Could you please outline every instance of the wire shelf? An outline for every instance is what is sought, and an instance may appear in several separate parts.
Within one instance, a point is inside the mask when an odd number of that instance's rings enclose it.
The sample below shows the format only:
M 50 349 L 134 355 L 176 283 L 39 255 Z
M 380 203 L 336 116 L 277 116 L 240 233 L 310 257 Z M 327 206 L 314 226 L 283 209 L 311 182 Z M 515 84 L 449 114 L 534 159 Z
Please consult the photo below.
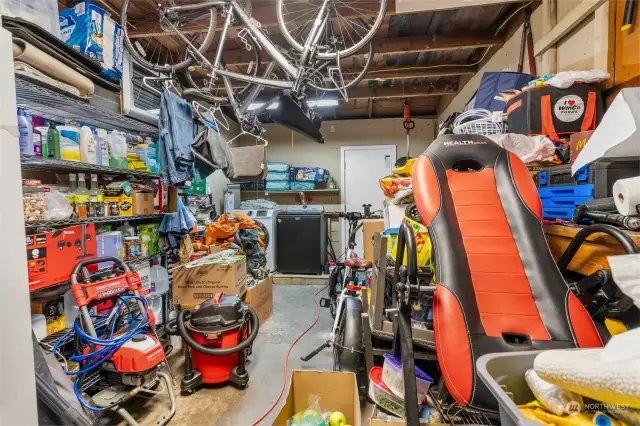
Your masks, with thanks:
M 25 155 L 21 155 L 21 165 L 23 170 L 47 172 L 84 172 L 105 175 L 116 175 L 139 178 L 155 179 L 160 178 L 158 174 L 148 172 L 117 169 L 105 166 L 101 166 L 92 164 L 66 160 L 51 159 Z
M 109 110 L 95 106 L 81 100 L 55 91 L 22 78 L 16 74 L 16 91 L 18 107 L 31 111 L 50 120 L 67 123 L 84 124 L 95 127 L 132 133 L 153 134 L 157 133 L 157 128 L 148 124 L 130 118 Z
M 436 407 L 443 417 L 443 423 L 451 425 L 484 425 L 489 426 L 496 425 L 500 425 L 500 420 L 497 414 L 486 413 L 460 406 L 456 403 L 448 404 L 442 404 L 430 391 L 430 395 L 435 403 Z
M 47 227 L 67 226 L 88 223 L 86 224 L 99 223 L 104 223 L 128 221 L 147 220 L 156 219 L 164 217 L 164 214 L 155 214 L 151 215 L 142 215 L 120 216 L 97 217 L 57 220 L 24 221 L 27 228 L 39 227 L 40 226 Z

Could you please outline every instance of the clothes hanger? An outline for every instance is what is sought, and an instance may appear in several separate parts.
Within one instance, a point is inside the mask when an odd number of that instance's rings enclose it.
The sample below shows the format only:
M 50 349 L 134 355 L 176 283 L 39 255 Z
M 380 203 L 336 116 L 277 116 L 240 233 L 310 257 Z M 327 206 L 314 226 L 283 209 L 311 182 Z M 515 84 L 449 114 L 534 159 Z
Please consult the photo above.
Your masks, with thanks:
M 227 142 L 228 144 L 232 144 L 234 140 L 235 140 L 244 135 L 248 135 L 256 139 L 256 146 L 259 140 L 260 141 L 264 142 L 264 147 L 268 146 L 268 140 L 259 135 L 256 135 L 243 129 L 239 134 Z

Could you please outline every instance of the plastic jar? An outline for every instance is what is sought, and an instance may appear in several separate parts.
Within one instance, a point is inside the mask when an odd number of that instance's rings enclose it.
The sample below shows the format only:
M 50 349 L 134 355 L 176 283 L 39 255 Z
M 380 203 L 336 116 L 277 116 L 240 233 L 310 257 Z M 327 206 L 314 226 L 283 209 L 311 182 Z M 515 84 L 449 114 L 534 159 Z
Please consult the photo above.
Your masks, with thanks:
M 45 192 L 39 180 L 23 180 L 23 212 L 25 221 L 46 220 L 48 217 L 45 208 Z

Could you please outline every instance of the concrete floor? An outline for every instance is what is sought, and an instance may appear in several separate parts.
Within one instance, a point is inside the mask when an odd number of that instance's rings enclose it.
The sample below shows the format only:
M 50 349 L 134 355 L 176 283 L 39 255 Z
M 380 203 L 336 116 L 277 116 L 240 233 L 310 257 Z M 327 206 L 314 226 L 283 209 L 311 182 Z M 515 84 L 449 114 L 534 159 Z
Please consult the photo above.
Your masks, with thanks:
M 280 391 L 283 379 L 284 358 L 289 347 L 298 335 L 312 323 L 316 313 L 313 295 L 323 286 L 313 285 L 273 285 L 274 306 L 273 314 L 260 328 L 259 334 L 253 346 L 253 354 L 249 357 L 248 370 L 251 378 L 247 390 L 239 390 L 232 386 L 214 387 L 202 387 L 190 396 L 177 396 L 177 412 L 170 425 L 186 425 L 249 426 L 255 421 L 270 407 Z M 289 376 L 292 369 L 332 370 L 332 351 L 327 349 L 305 364 L 300 359 L 327 340 L 332 322 L 328 309 L 321 309 L 319 321 L 313 329 L 296 344 L 289 359 Z M 130 412 L 143 425 L 155 424 L 168 406 L 168 397 L 164 395 L 153 398 Z M 179 353 L 174 353 L 169 358 L 179 381 L 183 371 L 183 356 Z M 284 399 L 277 406 L 261 424 L 271 425 Z M 371 407 L 363 407 L 363 424 L 368 424 L 366 413 L 371 413 Z M 326 291 L 317 298 L 326 295 Z

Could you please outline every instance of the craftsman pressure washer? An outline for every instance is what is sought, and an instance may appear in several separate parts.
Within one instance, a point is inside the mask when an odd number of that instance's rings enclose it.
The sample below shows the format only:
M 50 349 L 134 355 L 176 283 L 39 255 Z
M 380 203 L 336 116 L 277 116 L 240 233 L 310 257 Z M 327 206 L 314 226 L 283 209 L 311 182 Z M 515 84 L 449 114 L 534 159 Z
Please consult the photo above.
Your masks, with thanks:
M 248 385 L 249 376 L 245 366 L 249 349 L 257 336 L 259 328 L 257 314 L 250 306 L 242 302 L 237 295 L 225 295 L 217 292 L 214 297 L 197 306 L 194 310 L 186 309 L 181 310 L 178 316 L 165 325 L 165 329 L 168 334 L 180 336 L 189 348 L 185 354 L 185 373 L 181 383 L 181 391 L 192 394 L 199 385 L 224 383 L 228 381 L 242 389 Z
M 162 381 L 170 400 L 170 410 L 157 425 L 167 424 L 175 414 L 176 404 L 169 376 L 159 370 L 166 365 L 164 349 L 154 332 L 155 319 L 146 299 L 140 295 L 141 283 L 140 277 L 121 260 L 114 257 L 101 257 L 77 263 L 71 274 L 71 288 L 81 315 L 74 321 L 74 328 L 57 341 L 52 352 L 58 354 L 65 339 L 70 333 L 75 332 L 75 350 L 70 360 L 79 363 L 78 371 L 68 371 L 67 375 L 75 375 L 74 390 L 79 402 L 85 409 L 95 412 L 110 410 L 118 413 L 131 425 L 138 424 L 122 405 L 137 395 L 152 396 L 158 394 L 157 384 Z M 114 275 L 93 283 L 86 267 L 103 262 L 114 262 Z M 100 377 L 100 385 L 83 390 L 85 377 L 97 373 Z M 94 313 L 92 308 L 111 303 L 107 312 Z M 106 320 L 106 326 L 97 326 L 98 320 Z

